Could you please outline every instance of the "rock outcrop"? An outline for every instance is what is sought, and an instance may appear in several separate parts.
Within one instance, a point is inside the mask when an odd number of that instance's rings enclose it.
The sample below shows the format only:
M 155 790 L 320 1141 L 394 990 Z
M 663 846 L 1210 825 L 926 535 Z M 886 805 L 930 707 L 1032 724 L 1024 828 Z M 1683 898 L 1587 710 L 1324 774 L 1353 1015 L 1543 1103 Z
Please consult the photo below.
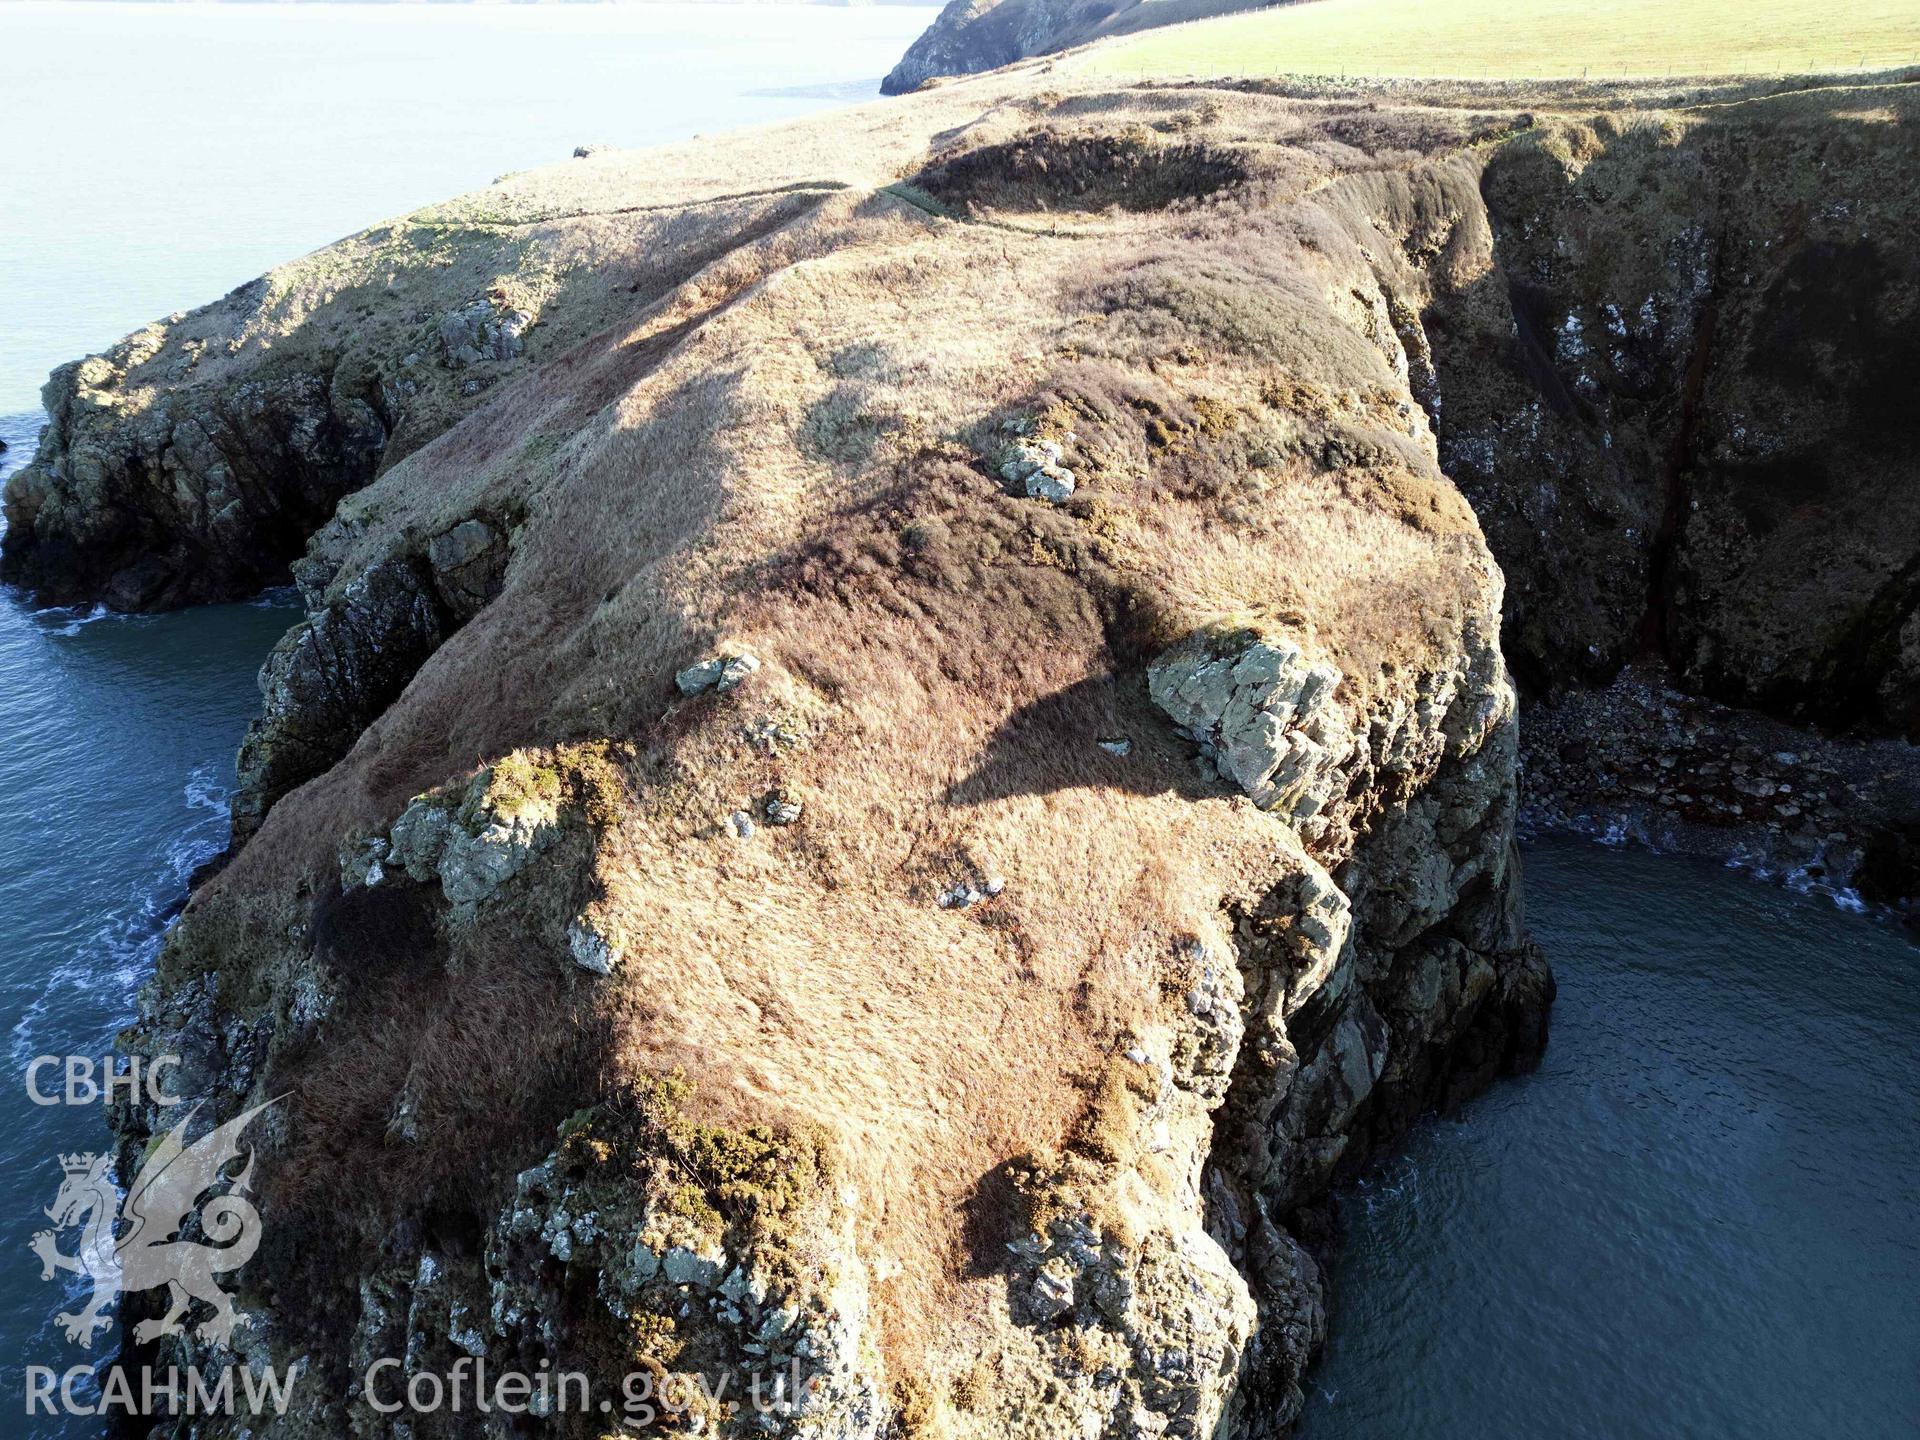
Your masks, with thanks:
M 1340 765 L 1352 754 L 1353 738 L 1333 698 L 1342 676 L 1331 665 L 1308 663 L 1288 637 L 1227 629 L 1197 634 L 1157 658 L 1148 670 L 1149 694 L 1196 743 L 1205 762 L 1244 791 L 1260 808 L 1284 817 L 1306 838 L 1317 838 L 1325 826 L 1320 816 L 1341 781 Z
M 1523 678 L 1542 691 L 1571 680 L 1604 682 L 1634 658 L 1664 661 L 1684 688 L 1793 721 L 1920 739 L 1920 654 L 1911 643 L 1920 610 L 1920 464 L 1905 437 L 1902 399 L 1920 379 L 1920 265 L 1909 239 L 1920 227 L 1920 163 L 1907 133 L 1915 119 L 1910 85 L 1748 100 L 1680 116 L 1553 121 L 1499 150 L 1483 181 L 1491 225 L 1489 261 L 1470 282 L 1439 295 L 1427 320 L 1443 397 L 1442 462 L 1475 503 L 1510 579 L 1508 654 Z
M 1481 183 L 1488 223 L 1467 263 L 1441 274 L 1413 327 L 1433 357 L 1432 414 L 1444 468 L 1473 503 L 1509 581 L 1504 649 L 1537 704 L 1529 760 L 1540 817 L 1741 858 L 1830 887 L 1864 883 L 1877 898 L 1910 908 L 1920 896 L 1900 866 L 1869 865 L 1920 823 L 1913 743 L 1920 738 L 1920 474 L 1898 399 L 1920 383 L 1920 265 L 1910 239 L 1920 228 L 1920 158 L 1909 141 L 1916 106 L 1910 74 L 1887 84 L 1720 98 L 1717 103 L 1667 115 L 1548 117 L 1492 154 Z
M 906 94 L 937 78 L 959 76 L 999 68 L 1023 59 L 1066 49 L 1108 36 L 1257 7 L 1264 0 L 1193 0 L 1176 8 L 1143 0 L 951 0 L 882 82 L 882 94 Z
M 244 597 L 289 579 L 289 566 L 343 498 L 443 432 L 533 365 L 602 329 L 625 308 L 665 292 L 736 241 L 805 211 L 818 197 L 806 191 L 756 192 L 714 202 L 693 225 L 684 213 L 614 217 L 580 204 L 577 192 L 507 178 L 488 191 L 415 213 L 282 267 L 201 309 L 169 316 L 101 354 L 61 367 L 43 390 L 49 421 L 33 461 L 6 481 L 0 579 L 29 588 L 43 604 L 99 603 L 139 612 Z M 608 259 L 608 236 L 618 233 L 620 256 Z
M 49 604 L 99 600 L 120 610 L 156 609 L 248 594 L 284 577 L 284 565 L 345 494 L 370 479 L 389 438 L 390 420 L 377 389 L 335 389 L 331 375 L 301 369 L 249 380 L 206 398 L 162 388 L 128 412 L 115 405 L 128 371 L 150 356 L 151 335 L 57 370 L 42 394 L 49 418 L 38 458 L 9 479 L 5 495 L 6 533 L 0 540 L 0 576 L 31 588 Z
M 457 522 L 431 537 L 417 554 L 400 550 L 342 578 L 329 551 L 348 543 L 353 525 L 336 520 L 316 537 L 295 573 L 309 614 L 274 647 L 260 673 L 263 706 L 240 748 L 233 811 L 234 840 L 244 842 L 283 793 L 330 768 L 398 695 L 445 638 L 492 600 L 502 587 L 509 553 L 509 537 L 498 522 L 477 515 Z

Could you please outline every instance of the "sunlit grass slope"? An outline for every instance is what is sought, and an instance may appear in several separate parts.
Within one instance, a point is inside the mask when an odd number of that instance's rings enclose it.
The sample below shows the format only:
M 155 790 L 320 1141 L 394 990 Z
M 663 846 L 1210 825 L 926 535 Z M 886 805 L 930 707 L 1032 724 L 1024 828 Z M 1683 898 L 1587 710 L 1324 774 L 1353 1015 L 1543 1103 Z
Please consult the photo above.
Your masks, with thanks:
M 1920 0 L 1310 0 L 1147 32 L 1088 51 L 1070 62 L 1094 74 L 1250 75 L 1293 74 L 1476 78 L 1619 77 L 1814 72 L 1883 68 L 1920 62 Z

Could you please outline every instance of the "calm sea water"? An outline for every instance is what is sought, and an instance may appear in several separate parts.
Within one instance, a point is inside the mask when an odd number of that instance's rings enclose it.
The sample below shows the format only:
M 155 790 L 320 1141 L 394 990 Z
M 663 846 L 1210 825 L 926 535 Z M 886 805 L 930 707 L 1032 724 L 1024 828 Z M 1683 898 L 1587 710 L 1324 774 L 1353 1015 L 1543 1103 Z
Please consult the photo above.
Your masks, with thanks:
M 264 270 L 385 218 L 488 184 L 500 174 L 567 159 L 579 143 L 643 146 L 795 117 L 837 102 L 876 97 L 879 80 L 936 12 L 916 5 L 861 8 L 769 4 L 303 5 L 56 3 L 0 2 L 0 415 L 32 411 L 47 371 L 165 314 L 212 300 Z
M 1417 1131 L 1405 1151 L 1344 1197 L 1331 1342 L 1311 1387 L 1302 1440 L 1852 1440 L 1920 1434 L 1920 953 L 1897 928 L 1708 864 L 1554 838 L 1526 851 L 1529 916 L 1560 981 L 1551 1044 L 1541 1070 Z
M 38 391 L 50 367 L 104 346 L 151 318 L 214 298 L 266 268 L 390 215 L 485 184 L 503 172 L 566 159 L 581 142 L 640 145 L 777 120 L 867 96 L 931 15 L 928 9 L 723 5 L 481 7 L 48 4 L 0 2 L 0 439 L 0 475 L 26 461 L 39 428 Z M 36 1054 L 105 1054 L 132 1010 L 163 925 L 193 867 L 223 844 L 234 750 L 257 703 L 256 670 L 295 612 L 283 599 L 139 619 L 35 611 L 0 593 L 0 1009 L 11 1047 L 0 1081 L 0 1355 L 6 1358 L 0 1436 L 96 1436 L 98 1422 L 23 1418 L 22 1367 L 88 1360 L 52 1327 L 63 1299 L 27 1248 L 61 1179 L 57 1155 L 105 1145 L 99 1111 L 30 1105 L 23 1072 Z
M 108 1056 L 115 1032 L 129 1019 L 168 911 L 183 897 L 190 872 L 224 845 L 234 749 L 259 699 L 254 676 L 267 650 L 295 617 L 286 601 L 214 607 L 166 617 L 91 618 L 72 612 L 32 612 L 8 595 L 0 605 L 0 979 L 0 1018 L 7 1024 L 8 1059 L 0 1071 L 0 1352 L 21 1363 L 65 1368 L 88 1358 L 52 1326 L 51 1315 L 76 1295 L 40 1278 L 40 1264 L 27 1247 L 62 1179 L 58 1155 L 106 1147 L 100 1109 L 34 1106 L 27 1098 L 24 1074 L 38 1054 Z M 9 1365 L 0 1435 L 90 1435 L 98 1428 L 81 1421 L 22 1424 L 21 1370 Z M 37 422 L 0 421 L 1 474 L 26 458 Z

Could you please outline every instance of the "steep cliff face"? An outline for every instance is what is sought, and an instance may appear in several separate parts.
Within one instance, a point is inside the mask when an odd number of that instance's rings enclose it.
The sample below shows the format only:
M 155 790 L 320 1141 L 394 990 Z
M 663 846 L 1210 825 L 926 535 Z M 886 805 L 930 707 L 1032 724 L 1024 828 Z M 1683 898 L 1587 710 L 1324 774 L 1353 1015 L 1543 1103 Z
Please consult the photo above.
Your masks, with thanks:
M 883 94 L 903 95 L 937 78 L 967 75 L 999 68 L 1023 59 L 1057 52 L 1105 37 L 1259 7 L 1269 0 L 950 0 L 931 25 L 914 43 L 882 83 Z
M 665 292 L 730 245 L 806 210 L 816 198 L 802 191 L 717 198 L 703 214 L 613 216 L 592 206 L 605 161 L 585 159 L 563 197 L 506 185 L 384 225 L 274 271 L 202 309 L 168 316 L 102 354 L 60 368 L 42 392 L 50 420 L 35 458 L 6 484 L 0 579 L 30 588 L 44 604 L 96 602 L 135 612 L 245 597 L 289 579 L 289 567 L 342 498 L 491 398 L 495 388 L 607 325 L 616 314 Z
M 385 1414 L 393 1379 L 481 1356 L 495 1369 L 575 1371 L 618 1404 L 629 1374 L 659 1386 L 786 1375 L 807 1393 L 783 1414 L 701 1412 L 710 1433 L 858 1436 L 1283 1435 L 1326 1314 L 1310 1218 L 1332 1180 L 1412 1120 L 1538 1055 L 1553 985 L 1525 932 L 1512 845 L 1517 717 L 1498 642 L 1502 584 L 1471 511 L 1440 470 L 1406 318 L 1486 247 L 1479 154 L 1514 117 L 1367 115 L 1253 95 L 1030 93 L 1001 80 L 914 97 L 862 146 L 838 116 L 757 152 L 836 161 L 764 179 L 805 211 L 740 240 L 560 356 L 533 356 L 462 420 L 344 501 L 295 568 L 310 614 L 268 663 L 266 707 L 243 755 L 245 844 L 170 933 L 134 1047 L 184 1055 L 183 1083 L 219 1113 L 280 1094 L 256 1176 L 269 1239 L 247 1274 L 242 1357 L 309 1367 L 289 1417 L 202 1422 L 198 1435 L 494 1434 L 475 1413 Z M 693 227 L 719 201 L 657 178 L 725 169 L 720 147 L 601 159 L 599 204 Z M 509 182 L 498 202 L 567 193 L 564 170 Z M 552 1414 L 550 1433 L 600 1436 L 604 1412 Z M 401 1367 L 367 1396 L 367 1368 L 389 1356 Z M 130 1152 L 154 1119 L 120 1116 Z
M 1905 84 L 1765 98 L 1677 115 L 1549 124 L 1495 156 L 1483 183 L 1494 232 L 1492 266 L 1477 286 L 1442 298 L 1428 326 L 1446 392 L 1442 462 L 1475 501 L 1510 577 L 1509 657 L 1543 688 L 1571 678 L 1604 680 L 1636 656 L 1664 659 L 1688 688 L 1789 719 L 1898 735 L 1920 735 L 1914 576 L 1920 553 L 1920 466 L 1905 438 L 1901 398 L 1920 382 L 1920 264 L 1909 241 L 1920 225 L 1920 157 L 1912 146 L 1913 86 Z
M 42 392 L 50 421 L 41 441 L 51 462 L 27 465 L 7 486 L 7 533 L 0 540 L 0 573 L 53 604 L 100 600 L 120 610 L 150 609 L 249 594 L 284 576 L 285 558 L 295 553 L 343 494 L 370 479 L 390 433 L 377 393 L 335 393 L 328 376 L 307 369 L 237 386 L 203 406 L 159 397 L 135 420 L 104 399 L 147 351 L 138 338 L 104 355 L 61 367 Z
M 1738 718 L 1586 703 L 1625 660 L 1782 716 L 1910 734 L 1908 462 L 1881 422 L 1910 365 L 1912 175 L 1905 90 L 1834 91 L 1631 119 L 1286 97 L 1228 90 L 1048 90 L 1005 76 L 759 137 L 539 171 L 303 261 L 298 274 L 386 276 L 377 287 L 268 283 L 69 374 L 73 399 L 10 496 L 9 565 L 53 592 L 159 605 L 260 580 L 313 528 L 293 575 L 309 613 L 269 659 L 234 816 L 240 850 L 170 934 L 133 1046 L 179 1054 L 210 1116 L 281 1094 L 260 1168 L 270 1239 L 249 1272 L 244 1357 L 308 1366 L 303 1406 L 254 1434 L 401 1434 L 360 1384 L 373 1362 L 584 1373 L 594 1392 L 782 1372 L 812 1398 L 767 1423 L 788 1435 L 1284 1435 L 1326 1320 L 1314 1214 L 1330 1183 L 1411 1121 L 1539 1053 L 1552 981 L 1526 937 L 1512 847 L 1519 729 L 1500 649 L 1503 585 L 1459 478 L 1512 577 L 1505 642 L 1547 700 L 1557 769 L 1717 820 L 1766 812 L 1825 846 L 1835 802 Z M 361 376 L 443 371 L 414 411 L 342 381 L 341 327 L 379 338 Z M 1615 749 L 1681 730 L 1703 782 L 1681 791 L 1627 772 Z M 464 278 L 422 305 L 395 250 L 432 231 Z M 1886 809 L 1888 840 L 1861 862 L 1897 890 L 1914 848 Z M 472 1415 L 403 1416 L 414 1437 L 489 1433 Z M 218 429 L 269 392 L 307 418 Z M 557 1434 L 598 1435 L 598 1412 L 554 1417 Z M 131 1154 L 155 1117 L 121 1116 Z
M 1911 242 L 1920 225 L 1914 84 L 1902 81 L 1715 102 L 1669 114 L 1545 120 L 1492 155 L 1483 178 L 1489 246 L 1464 285 L 1440 284 L 1422 318 L 1436 369 L 1432 400 L 1443 465 L 1475 505 L 1509 580 L 1505 651 L 1537 702 L 1529 768 L 1543 815 L 1643 834 L 1662 844 L 1737 854 L 1823 882 L 1863 883 L 1877 899 L 1910 906 L 1920 889 L 1905 839 L 1920 821 L 1920 670 L 1913 639 L 1920 627 L 1920 475 L 1897 400 L 1920 382 L 1920 265 Z
M 1004 0 L 951 0 L 882 82 L 882 93 L 896 95 L 910 92 L 933 78 L 970 74 L 993 69 L 1057 48 L 1062 35 L 1092 31 L 1118 7 L 1103 0 Z

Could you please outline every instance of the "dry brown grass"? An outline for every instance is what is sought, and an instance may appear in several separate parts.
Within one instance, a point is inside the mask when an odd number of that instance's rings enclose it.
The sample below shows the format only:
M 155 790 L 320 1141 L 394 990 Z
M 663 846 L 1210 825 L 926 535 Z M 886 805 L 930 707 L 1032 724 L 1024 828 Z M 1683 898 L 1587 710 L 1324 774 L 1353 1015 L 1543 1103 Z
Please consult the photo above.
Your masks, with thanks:
M 364 529 L 347 568 L 474 512 L 521 515 L 503 594 L 441 649 L 341 764 L 291 796 L 194 909 L 197 932 L 233 945 L 235 992 L 313 960 L 343 991 L 318 1045 L 278 1056 L 276 1073 L 298 1096 L 282 1194 L 344 1194 L 371 1234 L 409 1209 L 463 1200 L 484 1219 L 505 1174 L 542 1153 L 560 1116 L 599 1093 L 678 1069 L 695 1078 L 701 1119 L 820 1126 L 861 1198 L 863 1252 L 899 1263 L 875 1299 L 884 1344 L 908 1373 L 944 1373 L 978 1341 L 990 1278 L 970 1254 L 969 1219 L 1014 1157 L 1052 1151 L 1122 1166 L 1138 1156 L 1111 1060 L 1123 1037 L 1165 1019 L 1180 937 L 1218 933 L 1223 904 L 1251 905 L 1298 862 L 1264 814 L 1196 778 L 1190 752 L 1145 699 L 1143 658 L 1194 625 L 1230 614 L 1284 625 L 1343 668 L 1351 710 L 1402 697 L 1498 610 L 1490 564 L 1368 315 L 1381 284 L 1411 284 L 1406 244 L 1448 242 L 1449 196 L 1475 180 L 1470 165 L 1375 158 L 1371 132 L 1328 138 L 1317 109 L 1257 95 L 1209 96 L 1200 112 L 1152 93 L 1031 97 L 1004 80 L 940 91 L 842 121 L 839 173 L 896 179 L 938 154 L 986 219 L 1013 198 L 1033 212 L 1048 177 L 1017 138 L 1045 125 L 1049 152 L 1111 164 L 1099 137 L 1184 116 L 1175 156 L 1234 155 L 1231 184 L 1173 205 L 1086 204 L 1063 232 L 953 221 L 872 187 L 831 191 L 518 381 L 343 507 Z M 507 918 L 455 939 L 406 901 L 336 896 L 334 842 L 389 822 L 409 796 L 518 748 L 584 738 L 629 742 L 628 802 L 602 835 L 557 851 Z M 592 201 L 696 213 L 689 155 L 727 174 L 727 190 L 798 183 L 825 129 L 789 131 L 798 158 L 779 170 L 765 141 L 522 178 L 507 187 L 511 206 L 556 207 L 586 172 Z M 1082 488 L 1059 509 L 1007 493 L 994 465 L 1015 416 L 1064 435 Z M 680 699 L 671 675 L 721 642 L 748 646 L 766 667 L 731 695 Z M 564 961 L 564 922 L 588 898 L 627 956 L 611 982 L 588 982 Z M 736 844 L 720 822 L 778 785 L 804 799 L 801 823 Z M 382 1150 L 378 1192 L 360 1178 L 404 1091 L 427 1139 Z M 1000 897 L 963 911 L 934 904 L 949 884 L 1005 876 Z M 310 944 L 283 941 L 303 887 L 319 896 Z M 768 719 L 798 738 L 768 750 L 749 738 Z M 1131 736 L 1124 760 L 1093 742 Z

